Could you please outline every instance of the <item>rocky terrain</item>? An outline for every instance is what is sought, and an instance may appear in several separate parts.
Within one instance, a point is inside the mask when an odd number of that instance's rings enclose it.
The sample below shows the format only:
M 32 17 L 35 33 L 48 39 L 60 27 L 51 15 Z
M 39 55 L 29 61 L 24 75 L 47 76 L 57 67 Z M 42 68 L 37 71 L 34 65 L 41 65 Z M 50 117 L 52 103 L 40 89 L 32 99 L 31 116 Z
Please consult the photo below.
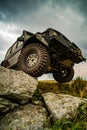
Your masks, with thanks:
M 43 93 L 41 95 L 41 99 L 34 97 L 34 95 L 37 89 L 38 81 L 38 80 L 24 73 L 25 72 L 10 69 L 10 70 L 0 66 L 0 130 L 51 130 L 52 121 L 58 121 L 62 119 L 63 117 L 68 118 L 72 118 L 77 114 L 77 110 L 80 104 L 82 103 L 86 103 L 87 101 L 86 99 L 68 95 L 67 94 L 55 93 L 51 92 Z

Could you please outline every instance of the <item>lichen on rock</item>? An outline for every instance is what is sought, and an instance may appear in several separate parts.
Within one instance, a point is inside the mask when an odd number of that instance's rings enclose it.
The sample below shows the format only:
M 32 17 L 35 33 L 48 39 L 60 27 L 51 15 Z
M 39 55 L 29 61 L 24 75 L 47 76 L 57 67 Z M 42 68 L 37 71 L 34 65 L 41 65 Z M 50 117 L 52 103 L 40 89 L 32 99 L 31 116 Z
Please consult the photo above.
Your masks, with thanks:
M 50 92 L 49 93 L 45 93 L 42 95 L 44 99 L 45 105 L 46 103 L 47 108 L 53 119 L 54 120 L 59 120 L 63 118 L 63 117 L 67 118 L 71 118 L 74 117 L 80 104 L 83 102 L 85 102 L 85 100 L 84 100 L 79 97 L 72 96 L 65 94 L 58 94 Z
M 11 130 L 9 129 L 14 130 L 44 130 L 48 129 L 49 125 L 49 123 L 47 119 L 47 113 L 45 108 L 44 107 L 30 104 L 26 104 L 28 105 L 21 106 L 18 108 L 17 108 L 13 111 L 4 116 L 0 122 L 0 130 Z
M 29 99 L 32 98 L 33 95 L 37 87 L 38 82 L 37 79 L 34 78 L 24 73 L 25 72 L 10 69 L 6 69 L 6 68 L 0 66 L 0 96 L 4 96 L 2 97 L 13 100 L 19 103 L 23 104 L 27 102 L 28 102 Z

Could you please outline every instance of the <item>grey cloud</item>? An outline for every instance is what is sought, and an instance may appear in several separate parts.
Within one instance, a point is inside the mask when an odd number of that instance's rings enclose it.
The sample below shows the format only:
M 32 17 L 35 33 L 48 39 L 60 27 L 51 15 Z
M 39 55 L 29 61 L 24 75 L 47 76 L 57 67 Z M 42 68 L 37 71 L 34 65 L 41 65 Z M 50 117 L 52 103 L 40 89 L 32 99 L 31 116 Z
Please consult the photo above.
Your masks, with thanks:
M 21 0 L 17 1 L 19 0 L 12 1 L 14 0 L 4 0 L 0 2 L 0 20 L 5 22 L 7 21 L 12 22 L 16 21 L 14 22 L 18 22 L 22 20 L 23 20 L 23 16 L 25 20 L 26 16 L 27 13 L 27 17 L 29 17 L 35 13 L 36 13 L 38 17 L 39 14 L 37 13 L 40 7 L 44 5 L 46 6 L 49 2 L 50 4 L 48 5 L 52 7 L 50 8 L 54 8 L 59 5 L 60 6 L 61 6 L 63 10 L 64 8 L 62 7 L 69 6 L 70 6 L 77 10 L 79 10 L 83 15 L 87 15 L 87 1 L 85 0 L 33 0 L 35 1 L 31 0 L 25 0 L 25 1 L 23 0 L 19 1 Z
M 73 8 L 77 10 L 81 13 L 86 17 L 87 17 L 87 0 L 61 0 L 60 2 L 57 0 L 53 0 L 56 1 L 52 3 L 58 3 L 62 6 L 72 6 Z
M 83 56 L 87 59 L 87 42 L 85 40 L 83 43 L 79 43 L 79 47 L 81 48 Z
M 59 5 L 59 7 L 60 5 L 63 10 L 64 10 L 65 7 L 70 7 L 74 9 L 72 10 L 76 10 L 85 17 L 86 23 L 87 21 L 87 0 L 51 0 L 51 5 L 53 8 L 54 8 Z M 50 1 L 50 0 L 49 0 L 49 1 Z
M 4 59 L 6 51 L 4 51 L 0 50 L 0 64 L 3 59 Z
M 81 14 L 82 13 L 87 19 L 87 0 L 80 0 L 79 9 Z
M 3 38 L 0 34 L 0 50 L 4 50 L 2 51 L 6 50 L 7 50 L 7 49 L 10 45 L 10 43 L 5 40 L 4 37 Z
M 6 22 L 7 21 L 11 22 L 12 21 L 13 23 L 13 20 L 17 20 L 19 16 L 22 17 L 24 17 L 28 11 L 29 16 L 32 12 L 33 11 L 34 11 L 38 9 L 41 4 L 43 5 L 45 2 L 46 1 L 38 0 L 33 0 L 35 1 L 29 0 L 24 0 L 26 1 L 22 0 L 21 1 L 19 0 L 20 1 L 16 0 L 14 1 L 10 0 L 6 0 L 8 1 L 4 0 L 0 2 L 0 20 Z

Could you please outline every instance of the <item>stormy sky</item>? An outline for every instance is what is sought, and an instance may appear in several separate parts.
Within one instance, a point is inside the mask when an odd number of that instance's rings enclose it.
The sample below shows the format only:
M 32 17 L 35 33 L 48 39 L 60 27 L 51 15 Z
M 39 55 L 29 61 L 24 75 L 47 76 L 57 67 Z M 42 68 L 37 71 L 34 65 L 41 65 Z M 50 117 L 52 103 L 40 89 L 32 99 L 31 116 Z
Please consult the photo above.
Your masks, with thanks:
M 5 54 L 8 48 L 16 41 L 17 37 L 21 35 L 23 30 L 25 30 L 30 31 L 34 33 L 39 31 L 41 32 L 50 27 L 55 29 L 59 31 L 65 35 L 68 39 L 76 43 L 76 45 L 80 47 L 83 53 L 83 55 L 86 59 L 87 57 L 87 1 L 85 0 L 18 0 L 20 1 L 16 0 L 1 0 L 0 3 L 0 63 L 4 58 Z M 80 76 L 87 79 L 87 63 L 82 62 L 82 63 L 79 64 L 75 66 L 75 77 L 78 76 Z M 43 78 L 51 78 L 50 74 L 49 76 L 43 76 Z

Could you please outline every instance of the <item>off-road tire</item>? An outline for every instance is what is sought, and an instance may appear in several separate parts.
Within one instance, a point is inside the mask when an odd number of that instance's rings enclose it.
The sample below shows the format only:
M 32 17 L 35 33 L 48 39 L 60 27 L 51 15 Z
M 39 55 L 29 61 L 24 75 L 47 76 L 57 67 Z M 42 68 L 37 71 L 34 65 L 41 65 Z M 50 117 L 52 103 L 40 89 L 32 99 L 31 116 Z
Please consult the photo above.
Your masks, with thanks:
M 55 71 L 53 72 L 53 76 L 55 80 L 61 83 L 69 82 L 73 79 L 74 75 L 74 69 L 72 68 L 68 68 L 67 70 L 66 68 L 67 74 L 65 76 L 61 74 L 60 73 L 59 71 Z
M 30 75 L 35 77 L 39 77 L 40 76 L 46 72 L 48 67 L 50 63 L 50 59 L 49 54 L 47 51 L 46 47 L 44 45 L 37 43 L 32 43 L 30 44 L 24 48 L 20 56 L 19 57 L 18 64 L 18 68 L 22 70 L 26 73 Z M 38 62 L 34 64 L 35 65 L 29 64 L 30 60 L 27 64 L 27 58 L 28 60 L 31 56 L 35 56 L 34 55 L 38 57 L 38 61 L 37 58 L 35 62 Z M 32 64 L 32 61 L 31 62 Z M 32 66 L 29 66 L 30 65 Z

